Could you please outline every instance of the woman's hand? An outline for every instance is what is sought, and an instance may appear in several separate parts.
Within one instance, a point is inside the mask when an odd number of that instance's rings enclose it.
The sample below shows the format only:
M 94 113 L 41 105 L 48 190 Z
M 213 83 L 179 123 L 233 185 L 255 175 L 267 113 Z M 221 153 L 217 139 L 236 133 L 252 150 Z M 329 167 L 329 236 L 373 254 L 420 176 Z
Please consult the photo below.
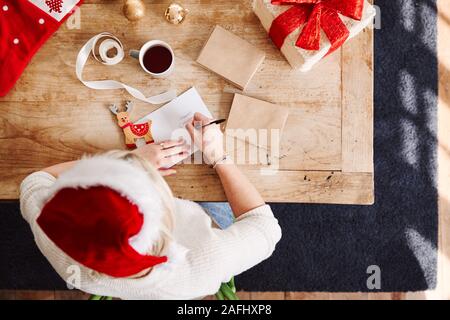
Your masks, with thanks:
M 204 158 L 207 164 L 213 164 L 222 159 L 225 153 L 223 146 L 223 134 L 217 124 L 208 125 L 206 128 L 201 127 L 208 124 L 214 120 L 207 117 L 200 113 L 195 113 L 194 117 L 186 124 L 186 128 L 190 134 L 192 139 L 197 146 L 203 153 Z
M 168 169 L 175 164 L 187 158 L 189 154 L 190 147 L 186 144 L 184 140 L 180 140 L 176 141 L 170 140 L 172 141 L 166 141 L 162 143 L 156 144 L 148 144 L 144 146 L 138 148 L 133 151 L 134 153 L 150 162 L 154 166 L 158 169 L 162 176 L 166 176 L 171 175 L 176 173 L 175 169 Z

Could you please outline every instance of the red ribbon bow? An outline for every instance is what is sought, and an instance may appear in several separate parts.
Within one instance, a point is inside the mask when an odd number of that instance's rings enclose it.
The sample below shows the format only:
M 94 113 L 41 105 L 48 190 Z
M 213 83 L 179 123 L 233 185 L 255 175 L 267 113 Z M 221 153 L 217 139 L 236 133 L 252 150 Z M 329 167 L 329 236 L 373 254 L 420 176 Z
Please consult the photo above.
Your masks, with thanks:
M 308 50 L 320 50 L 321 29 L 323 30 L 331 43 L 331 47 L 327 54 L 331 53 L 341 46 L 347 39 L 350 33 L 346 26 L 342 21 L 339 14 L 349 17 L 355 20 L 361 20 L 364 6 L 364 0 L 272 0 L 272 5 L 292 5 L 292 7 L 277 17 L 273 21 L 269 32 L 269 36 L 277 47 L 281 48 L 287 36 L 302 25 L 306 23 L 297 40 L 296 46 Z

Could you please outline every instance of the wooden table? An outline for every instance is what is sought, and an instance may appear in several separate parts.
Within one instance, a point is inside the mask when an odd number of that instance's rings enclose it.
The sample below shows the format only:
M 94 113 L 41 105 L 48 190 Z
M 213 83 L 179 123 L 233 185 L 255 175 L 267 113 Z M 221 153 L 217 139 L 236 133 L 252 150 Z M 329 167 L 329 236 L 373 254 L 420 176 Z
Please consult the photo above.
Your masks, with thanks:
M 128 22 L 121 13 L 121 1 L 101 1 L 87 0 L 81 9 L 81 29 L 73 29 L 63 26 L 39 51 L 11 93 L 0 100 L 0 163 L 0 199 L 17 199 L 20 181 L 31 172 L 55 163 L 74 159 L 85 153 L 93 153 L 115 148 L 124 148 L 122 135 L 107 107 L 110 102 L 120 103 L 130 98 L 125 91 L 97 91 L 86 88 L 75 78 L 74 63 L 79 49 L 92 36 L 102 31 L 108 31 L 118 36 L 127 49 L 140 47 L 146 40 L 158 38 L 171 44 L 176 54 L 176 71 L 169 79 L 155 80 L 141 72 L 136 61 L 128 58 L 115 67 L 106 67 L 92 61 L 86 67 L 85 79 L 116 79 L 142 89 L 148 95 L 159 93 L 171 87 L 181 92 L 192 86 L 196 87 L 211 110 L 218 118 L 228 116 L 235 88 L 217 76 L 196 65 L 195 60 L 214 25 L 218 24 L 245 39 L 266 52 L 266 60 L 246 91 L 247 95 L 290 107 L 290 115 L 282 138 L 280 168 L 276 175 L 261 175 L 260 166 L 243 166 L 244 172 L 254 183 L 267 201 L 360 204 L 372 204 L 374 200 L 373 167 L 373 31 L 368 29 L 345 45 L 342 49 L 325 59 L 312 71 L 306 74 L 294 73 L 279 52 L 273 45 L 251 9 L 250 1 L 183 1 L 190 13 L 185 23 L 179 26 L 169 25 L 163 18 L 163 12 L 170 1 L 146 1 L 147 13 L 145 19 L 133 24 Z M 207 201 L 225 200 L 224 193 L 213 170 L 204 165 L 181 165 L 176 176 L 167 179 L 176 196 L 192 200 Z M 136 101 L 136 111 L 131 115 L 135 120 L 158 107 Z

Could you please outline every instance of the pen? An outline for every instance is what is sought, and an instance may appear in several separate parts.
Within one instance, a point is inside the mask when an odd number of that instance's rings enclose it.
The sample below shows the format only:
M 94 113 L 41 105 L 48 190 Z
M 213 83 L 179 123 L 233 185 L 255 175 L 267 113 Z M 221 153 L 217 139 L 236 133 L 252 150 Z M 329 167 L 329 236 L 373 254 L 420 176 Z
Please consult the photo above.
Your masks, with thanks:
M 215 120 L 209 123 L 202 126 L 202 128 L 204 128 L 210 125 L 215 124 L 220 124 L 226 121 L 226 119 L 217 119 L 219 120 Z

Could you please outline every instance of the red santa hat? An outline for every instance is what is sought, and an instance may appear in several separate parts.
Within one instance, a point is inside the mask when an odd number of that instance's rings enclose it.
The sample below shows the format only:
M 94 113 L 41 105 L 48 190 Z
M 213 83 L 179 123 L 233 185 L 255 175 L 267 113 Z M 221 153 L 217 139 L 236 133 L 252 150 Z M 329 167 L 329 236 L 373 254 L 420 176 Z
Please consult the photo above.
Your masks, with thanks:
M 163 249 L 163 256 L 153 256 L 148 254 L 161 235 L 160 230 L 164 208 L 160 196 L 148 174 L 142 169 L 125 160 L 101 157 L 80 160 L 73 168 L 62 174 L 51 188 L 50 197 L 37 220 L 39 226 L 55 245 L 76 261 L 93 270 L 115 277 L 125 277 L 134 275 L 145 269 L 161 264 L 166 264 L 168 260 L 178 259 L 185 254 L 185 249 L 178 245 L 173 241 Z

